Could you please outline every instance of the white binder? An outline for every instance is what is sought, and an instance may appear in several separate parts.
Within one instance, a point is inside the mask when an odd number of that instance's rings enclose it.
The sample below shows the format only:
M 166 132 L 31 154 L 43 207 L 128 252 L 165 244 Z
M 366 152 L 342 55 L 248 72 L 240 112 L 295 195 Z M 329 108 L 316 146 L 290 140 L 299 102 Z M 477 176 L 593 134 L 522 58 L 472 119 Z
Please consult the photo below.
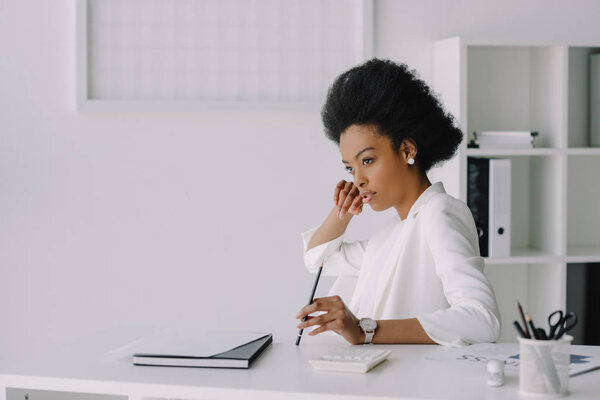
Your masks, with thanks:
M 592 54 L 590 57 L 590 132 L 590 146 L 600 146 L 600 54 Z
M 498 258 L 499 257 L 510 257 L 511 233 L 511 159 L 489 159 L 489 237 L 488 257 Z

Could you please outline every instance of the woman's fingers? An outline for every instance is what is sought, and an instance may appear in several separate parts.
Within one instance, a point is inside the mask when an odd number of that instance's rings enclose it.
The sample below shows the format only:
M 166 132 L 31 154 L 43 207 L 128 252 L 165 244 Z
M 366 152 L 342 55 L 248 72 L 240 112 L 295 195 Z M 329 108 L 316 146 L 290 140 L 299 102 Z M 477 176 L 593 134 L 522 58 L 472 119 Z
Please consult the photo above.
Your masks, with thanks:
M 342 336 L 352 344 L 357 344 L 361 343 L 362 337 L 362 332 L 358 325 L 358 320 L 343 302 L 340 296 L 332 296 L 328 297 L 314 299 L 313 303 L 302 308 L 295 318 L 302 318 L 306 316 L 307 320 L 298 322 L 297 327 L 303 329 L 312 326 L 316 326 L 308 334 L 312 336 L 328 331 L 332 331 Z M 309 314 L 318 311 L 327 311 L 317 316 L 309 316 Z
M 341 180 L 336 186 L 335 190 L 334 191 L 334 201 L 336 208 L 338 205 L 338 198 L 340 193 L 344 188 L 347 182 L 345 180 Z
M 362 199 L 360 196 L 356 196 L 350 206 L 349 211 L 350 212 L 356 215 L 359 215 L 362 210 L 362 208 L 363 204 Z
M 341 208 L 349 195 L 351 194 L 353 187 L 354 187 L 352 182 L 349 182 L 343 181 L 343 185 L 340 190 L 338 194 L 338 198 L 337 205 L 339 212 L 338 210 L 338 215 L 341 219 Z M 340 184 L 342 183 L 341 181 Z
M 336 186 L 334 193 L 334 202 L 338 210 L 338 218 L 344 218 L 348 212 L 357 215 L 362 211 L 362 200 L 359 195 L 359 190 L 352 182 L 348 182 L 342 179 Z
M 341 206 L 339 208 L 339 217 L 342 218 L 345 216 L 352 203 L 355 199 L 357 196 L 358 198 L 359 190 L 350 182 L 348 182 L 352 185 L 347 192 L 347 194 L 344 199 L 342 204 L 340 197 L 340 202 Z
M 314 299 L 313 303 L 302 308 L 298 313 L 296 318 L 301 319 L 306 316 L 307 321 L 299 321 L 297 327 L 303 329 L 313 326 L 315 326 L 308 335 L 316 335 L 330 330 L 344 337 L 350 344 L 359 344 L 362 340 L 362 331 L 358 324 L 358 320 L 343 302 L 339 295 Z M 316 316 L 308 316 L 317 311 L 324 311 L 326 312 Z
M 335 320 L 334 320 L 322 325 L 315 329 L 309 332 L 308 334 L 312 336 L 315 335 L 322 333 L 329 330 L 333 330 L 333 326 L 332 325 L 334 324 Z
M 312 303 L 303 307 L 298 313 L 296 317 L 298 319 L 302 319 L 312 313 L 319 311 L 329 311 L 334 304 L 341 301 L 341 298 L 338 296 L 329 296 L 331 297 L 318 298 L 314 299 Z
M 305 328 L 316 325 L 322 325 L 327 323 L 336 319 L 336 313 L 329 312 L 316 316 L 309 316 L 307 321 L 300 321 L 297 326 L 297 328 Z

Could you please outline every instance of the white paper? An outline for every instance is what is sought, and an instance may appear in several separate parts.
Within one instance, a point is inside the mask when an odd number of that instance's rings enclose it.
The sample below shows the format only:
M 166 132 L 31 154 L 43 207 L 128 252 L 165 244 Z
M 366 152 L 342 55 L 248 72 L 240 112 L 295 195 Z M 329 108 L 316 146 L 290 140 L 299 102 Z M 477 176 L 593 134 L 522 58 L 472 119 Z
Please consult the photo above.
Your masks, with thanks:
M 210 357 L 230 350 L 268 335 L 264 333 L 226 330 L 210 330 L 195 328 L 169 328 L 152 335 L 147 336 L 108 352 L 106 356 L 118 357 L 125 356 L 129 357 L 135 354 L 142 354 L 196 357 Z
M 488 361 L 492 359 L 501 360 L 505 362 L 505 372 L 509 372 L 518 374 L 520 362 L 519 355 L 519 343 L 501 343 L 497 344 L 489 343 L 481 343 L 459 348 L 444 348 L 440 347 L 436 352 L 425 358 L 433 360 L 460 363 L 464 365 L 478 365 L 485 368 Z M 574 376 L 591 370 L 600 369 L 600 357 L 586 356 L 572 353 L 569 368 L 569 375 Z

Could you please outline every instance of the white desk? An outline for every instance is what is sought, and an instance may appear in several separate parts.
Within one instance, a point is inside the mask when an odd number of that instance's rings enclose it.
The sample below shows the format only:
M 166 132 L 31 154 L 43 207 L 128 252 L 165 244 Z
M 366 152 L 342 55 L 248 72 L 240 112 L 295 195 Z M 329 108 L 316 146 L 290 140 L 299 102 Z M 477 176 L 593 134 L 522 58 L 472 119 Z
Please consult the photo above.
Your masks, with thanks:
M 434 345 L 376 345 L 393 351 L 388 360 L 366 374 L 314 372 L 307 361 L 328 351 L 331 347 L 345 344 L 342 338 L 331 336 L 304 337 L 300 347 L 295 346 L 293 337 L 276 337 L 272 346 L 247 370 L 155 367 L 133 366 L 129 360 L 107 359 L 105 353 L 149 332 L 146 331 L 121 331 L 113 329 L 64 347 L 59 347 L 36 355 L 3 357 L 0 342 L 0 400 L 5 400 L 5 388 L 23 388 L 54 391 L 125 395 L 131 398 L 148 397 L 202 399 L 346 399 L 511 399 L 518 398 L 518 376 L 508 375 L 505 386 L 498 388 L 488 387 L 486 383 L 487 373 L 482 365 L 464 365 L 428 360 L 423 357 L 447 349 Z M 600 369 L 570 379 L 571 399 L 600 399 Z M 600 346 L 574 346 L 573 353 L 600 356 Z

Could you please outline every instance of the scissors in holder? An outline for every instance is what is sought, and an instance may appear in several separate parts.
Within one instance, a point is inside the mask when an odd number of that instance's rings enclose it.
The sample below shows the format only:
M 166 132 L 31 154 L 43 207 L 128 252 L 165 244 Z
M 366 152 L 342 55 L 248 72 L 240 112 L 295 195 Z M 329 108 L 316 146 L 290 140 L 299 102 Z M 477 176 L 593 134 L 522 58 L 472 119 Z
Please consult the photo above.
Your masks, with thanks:
M 548 340 L 557 340 L 561 338 L 564 334 L 574 327 L 577 323 L 577 316 L 575 312 L 569 312 L 564 314 L 562 310 L 558 310 L 549 315 L 548 319 L 548 323 L 550 328 L 548 336 Z M 553 316 L 558 315 L 558 320 Z M 553 324 L 553 318 L 555 321 Z

